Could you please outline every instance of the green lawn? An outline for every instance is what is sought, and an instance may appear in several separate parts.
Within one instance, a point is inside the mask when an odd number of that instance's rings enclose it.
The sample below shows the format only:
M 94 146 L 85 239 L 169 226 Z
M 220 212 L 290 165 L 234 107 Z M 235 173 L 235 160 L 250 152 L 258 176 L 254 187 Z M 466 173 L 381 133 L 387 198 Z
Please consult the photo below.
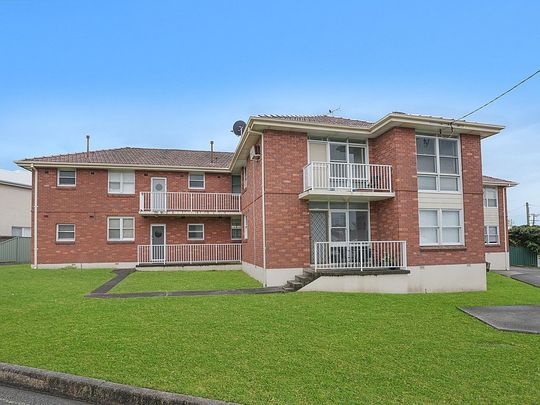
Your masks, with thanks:
M 139 272 L 132 273 L 109 292 L 116 293 L 158 291 L 197 290 L 214 290 L 262 287 L 260 283 L 242 271 L 226 270 L 228 271 L 171 271 L 165 272 L 161 271 Z
M 489 291 L 481 293 L 407 295 L 309 293 L 116 299 L 88 299 L 83 296 L 113 276 L 109 270 L 34 270 L 20 267 L 0 267 L 0 361 L 26 365 L 170 391 L 249 404 L 370 403 L 538 403 L 540 398 L 540 335 L 497 331 L 458 310 L 456 306 L 540 303 L 540 289 L 494 274 L 489 274 Z

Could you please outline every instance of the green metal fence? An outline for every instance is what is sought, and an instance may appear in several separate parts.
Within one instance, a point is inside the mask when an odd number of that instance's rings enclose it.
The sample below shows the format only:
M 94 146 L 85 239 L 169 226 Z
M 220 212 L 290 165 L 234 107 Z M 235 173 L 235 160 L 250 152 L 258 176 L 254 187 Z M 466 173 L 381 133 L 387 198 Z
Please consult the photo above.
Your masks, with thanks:
M 527 249 L 528 248 L 514 246 L 510 246 L 510 265 L 517 266 L 523 266 L 536 267 L 538 263 L 537 254 Z
M 31 237 L 13 237 L 13 238 L 0 242 L 0 263 L 30 263 L 31 259 Z

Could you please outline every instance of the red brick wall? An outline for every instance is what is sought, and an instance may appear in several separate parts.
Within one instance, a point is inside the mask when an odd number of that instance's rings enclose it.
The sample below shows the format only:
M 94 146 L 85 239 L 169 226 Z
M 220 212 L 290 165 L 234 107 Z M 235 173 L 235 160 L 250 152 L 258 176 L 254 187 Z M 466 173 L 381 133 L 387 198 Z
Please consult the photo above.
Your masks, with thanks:
M 506 196 L 506 187 L 497 187 L 498 201 L 499 227 L 499 235 L 500 243 L 497 245 L 485 245 L 485 251 L 489 253 L 501 252 L 505 252 L 506 245 L 505 243 L 508 239 L 508 233 L 507 228 L 505 225 L 505 214 L 504 209 L 507 203 Z
M 484 263 L 483 214 L 483 200 L 480 137 L 473 135 L 461 135 L 461 142 L 465 246 L 457 248 L 453 247 L 419 247 L 418 207 L 415 130 L 406 128 L 395 128 L 369 142 L 370 152 L 370 162 L 380 164 L 391 164 L 393 168 L 393 187 L 396 198 L 371 203 L 371 228 L 373 240 L 407 240 L 407 248 L 408 264 L 412 266 L 473 263 Z
M 264 132 L 264 144 L 266 223 L 266 260 L 267 268 L 303 268 L 309 266 L 310 261 L 309 230 L 309 217 L 308 202 L 299 199 L 299 195 L 303 190 L 303 168 L 307 163 L 307 134 L 303 133 L 268 130 Z
M 107 191 L 108 185 L 108 170 L 97 170 L 83 169 L 77 170 L 77 183 L 75 188 L 56 187 L 57 169 L 39 169 L 38 202 L 38 264 L 105 262 L 135 262 L 137 245 L 150 243 L 150 224 L 167 224 L 167 243 L 230 243 L 230 219 L 226 217 L 144 217 L 138 214 L 139 206 L 139 191 L 150 191 L 150 177 L 168 177 L 168 191 L 188 191 L 188 173 L 136 171 L 136 192 L 132 195 L 109 195 Z M 135 218 L 135 242 L 107 242 L 107 220 L 108 216 L 130 216 Z M 206 188 L 203 192 L 231 192 L 230 175 L 225 173 L 206 173 Z M 76 241 L 72 243 L 56 243 L 56 227 L 58 223 L 76 224 Z M 205 223 L 205 242 L 187 241 L 187 223 Z
M 243 238 L 242 257 L 242 261 L 261 267 L 264 265 L 263 254 L 263 232 L 262 209 L 262 161 L 248 159 L 246 163 L 247 165 L 247 187 L 244 189 L 244 179 L 242 175 L 242 194 L 241 199 L 242 213 L 247 216 L 248 224 L 248 239 Z
M 419 240 L 418 231 L 418 201 L 416 171 L 416 135 L 414 129 L 404 128 L 395 128 L 378 137 L 369 141 L 369 154 L 370 162 L 376 164 L 387 164 L 392 166 L 392 185 L 396 198 L 373 202 L 370 205 L 372 240 L 406 240 L 409 263 L 411 265 L 411 259 L 418 251 Z

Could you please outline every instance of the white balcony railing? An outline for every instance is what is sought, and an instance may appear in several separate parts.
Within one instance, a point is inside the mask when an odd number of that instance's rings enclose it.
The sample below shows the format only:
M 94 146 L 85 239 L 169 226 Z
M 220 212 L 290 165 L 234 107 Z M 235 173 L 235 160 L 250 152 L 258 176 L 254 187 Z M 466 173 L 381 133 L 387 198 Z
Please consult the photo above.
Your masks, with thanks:
M 140 212 L 145 213 L 240 213 L 240 194 L 227 193 L 183 192 L 140 192 Z
M 389 165 L 367 164 L 328 162 L 311 162 L 303 168 L 304 187 L 304 191 L 313 190 L 337 190 L 360 191 L 392 192 L 392 167 Z
M 350 269 L 367 270 L 390 269 L 405 269 L 407 265 L 406 241 L 359 241 L 357 242 L 315 242 L 315 269 Z
M 187 244 L 165 245 L 138 245 L 137 254 L 137 260 L 138 264 L 202 264 L 227 263 L 241 263 L 241 243 L 231 243 L 229 244 Z

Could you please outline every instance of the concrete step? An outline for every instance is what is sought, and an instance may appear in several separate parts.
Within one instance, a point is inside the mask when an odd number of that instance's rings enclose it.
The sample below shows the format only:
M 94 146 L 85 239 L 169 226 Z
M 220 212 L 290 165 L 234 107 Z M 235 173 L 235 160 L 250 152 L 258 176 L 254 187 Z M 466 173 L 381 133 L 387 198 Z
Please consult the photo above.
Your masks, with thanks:
M 308 274 L 303 274 L 299 275 L 296 275 L 295 277 L 295 281 L 301 282 L 306 284 L 314 280 L 316 278 L 312 275 Z
M 291 280 L 290 280 L 286 283 L 290 286 L 299 289 L 303 287 L 304 285 L 304 283 L 302 282 Z

